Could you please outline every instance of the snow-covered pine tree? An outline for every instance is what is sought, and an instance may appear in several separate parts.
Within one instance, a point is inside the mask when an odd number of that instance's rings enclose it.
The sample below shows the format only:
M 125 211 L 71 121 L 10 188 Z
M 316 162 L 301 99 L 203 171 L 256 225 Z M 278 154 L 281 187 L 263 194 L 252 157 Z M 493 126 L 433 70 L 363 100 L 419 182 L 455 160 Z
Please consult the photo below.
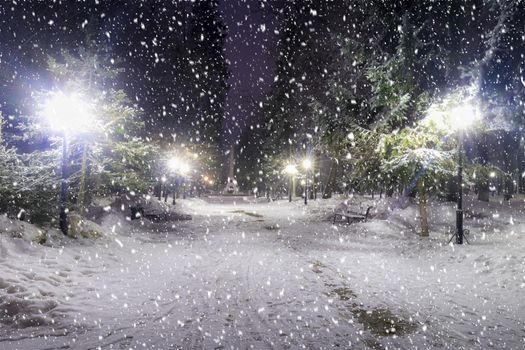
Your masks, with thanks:
M 52 205 L 55 201 L 58 191 L 59 178 L 56 172 L 58 168 L 58 155 L 56 151 L 36 151 L 30 154 L 18 154 L 14 148 L 7 148 L 0 144 L 0 213 L 5 213 L 14 218 L 25 219 L 37 223 L 52 222 L 58 213 L 57 205 Z
M 61 91 L 74 91 L 89 101 L 93 120 L 89 131 L 73 133 L 69 139 L 71 146 L 72 170 L 78 172 L 78 182 L 74 183 L 78 193 L 77 204 L 81 207 L 89 203 L 90 198 L 86 198 L 87 192 L 103 195 L 123 191 L 133 191 L 142 192 L 149 188 L 153 179 L 152 164 L 157 147 L 144 136 L 144 123 L 140 117 L 138 107 L 132 104 L 123 90 L 119 88 L 116 80 L 120 71 L 114 66 L 115 60 L 106 52 L 101 51 L 95 52 L 80 48 L 77 53 L 63 52 L 60 59 L 49 58 L 48 69 L 53 75 L 57 89 Z
M 453 177 L 455 168 L 454 155 L 453 150 L 443 148 L 443 132 L 428 124 L 420 123 L 416 126 L 411 128 L 407 127 L 400 131 L 383 136 L 380 150 L 383 159 L 382 171 L 389 175 L 390 182 L 388 186 L 394 186 L 403 189 L 403 197 L 406 197 L 412 193 L 416 193 L 418 198 L 421 236 L 429 236 L 427 204 L 428 193 L 434 193 L 438 190 L 437 178 L 442 175 Z

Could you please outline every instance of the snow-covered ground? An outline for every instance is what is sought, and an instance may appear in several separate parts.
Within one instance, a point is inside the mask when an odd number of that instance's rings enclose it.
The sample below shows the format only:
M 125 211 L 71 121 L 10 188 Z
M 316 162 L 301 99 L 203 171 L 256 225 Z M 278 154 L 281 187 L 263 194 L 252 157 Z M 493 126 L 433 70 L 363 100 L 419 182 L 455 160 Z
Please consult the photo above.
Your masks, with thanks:
M 454 226 L 455 212 L 451 203 L 431 203 L 431 238 L 417 238 L 417 206 L 388 211 L 396 206 L 394 201 L 374 200 L 374 219 L 366 223 L 332 225 L 327 217 L 341 199 L 311 201 L 306 208 L 301 202 L 280 201 L 271 203 L 247 197 L 216 198 L 182 200 L 178 205 L 193 216 L 193 220 L 176 222 L 171 230 L 157 232 L 155 225 L 133 227 L 124 217 L 110 215 L 104 220 L 105 236 L 95 240 L 64 238 L 53 232 L 45 247 L 14 236 L 18 230 L 33 238 L 31 225 L 1 219 L 0 248 L 0 349 L 315 349 L 343 348 L 362 349 L 485 349 L 489 348 L 520 349 L 525 348 L 525 226 L 524 201 L 520 199 L 509 205 L 498 203 L 482 204 L 469 197 L 466 202 L 471 245 L 458 246 L 448 245 L 446 232 Z

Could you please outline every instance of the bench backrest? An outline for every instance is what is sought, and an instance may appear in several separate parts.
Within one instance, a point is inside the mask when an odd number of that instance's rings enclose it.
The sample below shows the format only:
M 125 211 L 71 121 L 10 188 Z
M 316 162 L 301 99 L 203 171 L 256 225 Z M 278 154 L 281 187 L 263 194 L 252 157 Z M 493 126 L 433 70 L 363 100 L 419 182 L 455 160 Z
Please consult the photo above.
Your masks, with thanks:
M 368 216 L 373 208 L 374 207 L 366 204 L 368 203 L 351 203 L 347 202 L 343 202 L 337 206 L 334 210 L 335 213 L 340 214 L 360 214 L 365 216 L 368 217 Z

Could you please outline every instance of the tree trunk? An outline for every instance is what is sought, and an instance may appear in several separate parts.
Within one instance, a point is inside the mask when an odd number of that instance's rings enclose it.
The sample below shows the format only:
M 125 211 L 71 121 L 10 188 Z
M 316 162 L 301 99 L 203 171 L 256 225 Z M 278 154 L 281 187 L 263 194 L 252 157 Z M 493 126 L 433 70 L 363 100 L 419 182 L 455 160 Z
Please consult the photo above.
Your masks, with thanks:
M 420 180 L 417 184 L 417 189 L 419 200 L 420 221 L 421 229 L 421 233 L 420 233 L 422 237 L 428 237 L 429 235 L 428 217 L 427 208 L 427 202 L 425 190 L 424 181 Z
M 323 195 L 323 199 L 327 199 L 332 197 L 333 191 L 335 186 L 337 174 L 337 166 L 338 166 L 337 162 L 334 158 L 331 163 L 329 175 L 324 190 Z

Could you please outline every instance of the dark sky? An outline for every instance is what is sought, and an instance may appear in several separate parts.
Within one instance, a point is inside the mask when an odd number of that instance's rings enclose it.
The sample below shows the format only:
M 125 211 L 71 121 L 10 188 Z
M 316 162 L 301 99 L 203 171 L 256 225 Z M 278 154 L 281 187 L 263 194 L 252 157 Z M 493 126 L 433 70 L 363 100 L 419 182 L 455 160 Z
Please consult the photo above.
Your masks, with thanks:
M 241 130 L 255 120 L 253 115 L 260 109 L 259 105 L 264 99 L 265 94 L 273 82 L 273 76 L 276 58 L 277 29 L 278 25 L 277 20 L 274 15 L 270 15 L 259 6 L 260 0 L 223 0 L 220 6 L 224 21 L 228 28 L 228 36 L 225 47 L 226 56 L 230 63 L 231 76 L 230 80 L 231 88 L 227 97 L 225 112 L 228 121 L 234 125 L 238 123 L 239 127 L 235 130 Z M 239 135 L 234 132 L 231 137 L 234 141 Z
M 0 84 L 0 103 L 4 106 L 14 106 L 21 93 L 46 88 L 49 84 L 42 80 L 47 55 L 55 56 L 61 48 L 73 49 L 79 46 L 85 35 L 81 30 L 88 21 L 99 20 L 99 36 L 102 44 L 111 46 L 116 54 L 129 61 L 133 60 L 131 67 L 147 67 L 146 71 L 139 69 L 126 75 L 140 74 L 124 83 L 146 86 L 133 88 L 138 93 L 133 97 L 141 107 L 156 103 L 151 94 L 148 75 L 160 74 L 162 63 L 155 63 L 155 54 L 162 51 L 168 40 L 167 25 L 177 26 L 170 16 L 181 17 L 175 10 L 192 4 L 179 2 L 177 7 L 169 7 L 165 13 L 162 9 L 164 2 L 130 0 L 125 2 L 93 1 L 22 2 L 0 1 L 0 8 Z M 228 30 L 225 48 L 225 54 L 230 64 L 231 77 L 229 81 L 231 88 L 228 94 L 225 111 L 227 131 L 223 134 L 227 143 L 237 140 L 244 127 L 255 119 L 251 115 L 258 111 L 259 105 L 272 83 L 276 54 L 277 29 L 278 25 L 275 15 L 261 8 L 259 0 L 220 0 L 220 10 Z M 146 31 L 141 27 L 144 21 Z

